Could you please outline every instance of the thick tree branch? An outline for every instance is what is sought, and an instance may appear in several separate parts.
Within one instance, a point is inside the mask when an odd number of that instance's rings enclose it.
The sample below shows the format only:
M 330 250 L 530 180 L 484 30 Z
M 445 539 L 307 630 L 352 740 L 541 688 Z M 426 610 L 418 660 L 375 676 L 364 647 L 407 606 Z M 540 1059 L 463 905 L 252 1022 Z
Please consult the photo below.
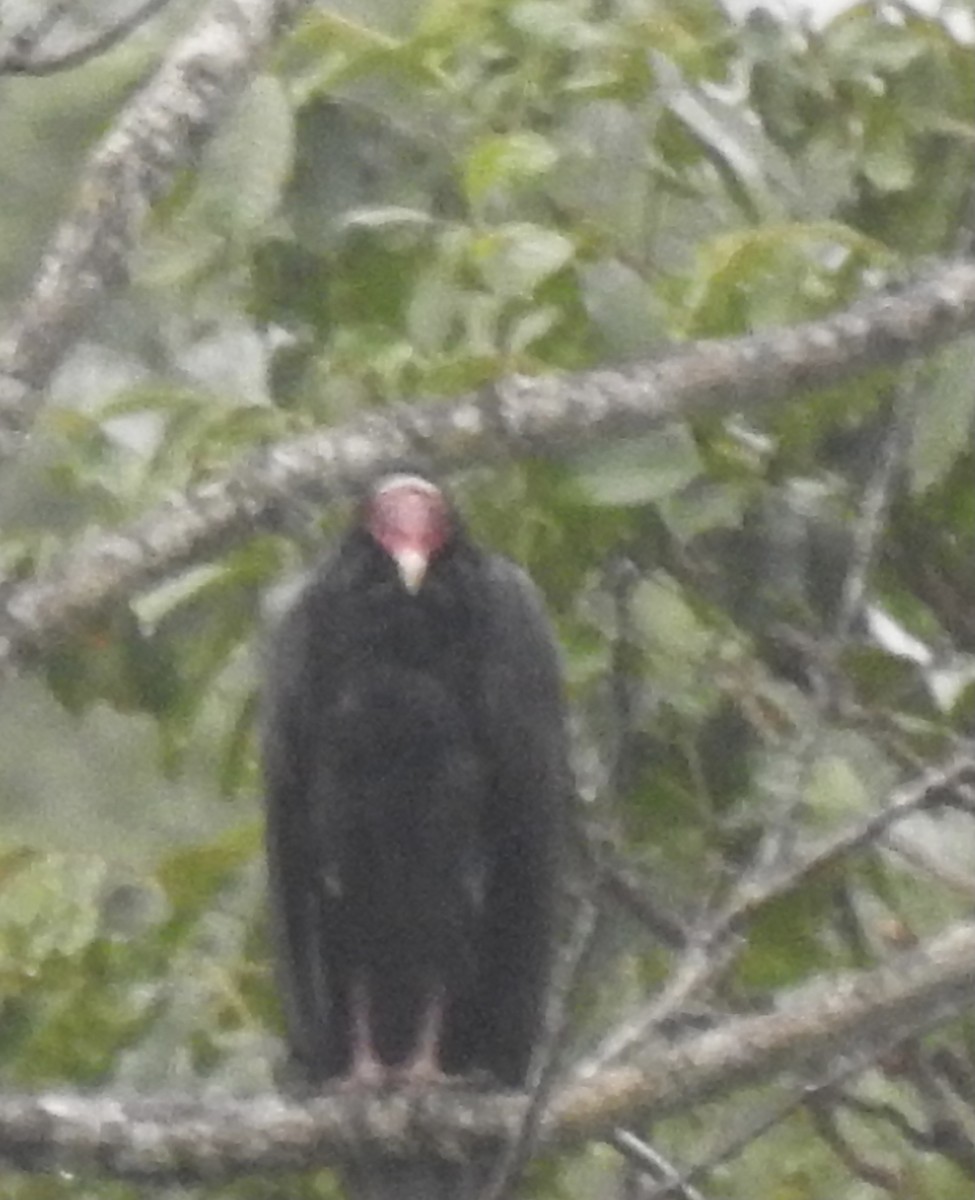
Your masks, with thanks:
M 343 427 L 324 430 L 272 447 L 225 476 L 198 487 L 121 532 L 89 539 L 41 577 L 9 590 L 0 623 L 0 669 L 28 652 L 50 646 L 85 620 L 179 569 L 244 539 L 300 497 L 323 502 L 349 491 L 381 466 L 410 457 L 430 459 L 445 470 L 511 457 L 569 452 L 595 440 L 645 433 L 667 422 L 704 414 L 755 411 L 774 402 L 795 402 L 804 392 L 838 383 L 875 368 L 890 367 L 919 356 L 975 326 L 975 261 L 950 263 L 899 293 L 873 296 L 828 319 L 747 337 L 689 345 L 654 362 L 539 378 L 513 376 L 480 393 L 463 396 L 452 403 L 420 404 L 367 414 Z
M 192 30 L 170 54 L 146 86 L 138 92 L 90 158 L 75 207 L 57 231 L 24 303 L 0 342 L 0 461 L 17 450 L 36 416 L 40 393 L 105 293 L 126 279 L 131 251 L 151 204 L 167 190 L 179 171 L 191 164 L 203 142 L 214 132 L 226 110 L 243 89 L 284 23 L 296 14 L 308 0 L 213 0 Z
M 393 1155 L 424 1147 L 450 1158 L 465 1144 L 511 1138 L 524 1111 L 521 1095 L 486 1095 L 451 1087 L 387 1096 L 324 1096 L 304 1104 L 275 1097 L 230 1101 L 102 1095 L 0 1095 L 0 1157 L 12 1165 L 30 1171 L 72 1170 L 154 1181 L 214 1180 L 270 1171 L 313 1169 L 371 1142 Z M 899 954 L 879 968 L 824 978 L 784 996 L 773 1013 L 732 1019 L 707 1032 L 646 1044 L 631 1063 L 561 1089 L 540 1126 L 539 1148 L 572 1144 L 607 1136 L 636 1118 L 650 1119 L 680 1111 L 741 1086 L 826 1066 L 832 1058 L 879 1049 L 930 1028 L 970 1008 L 975 1000 L 975 922 L 964 922 L 938 935 L 917 950 Z

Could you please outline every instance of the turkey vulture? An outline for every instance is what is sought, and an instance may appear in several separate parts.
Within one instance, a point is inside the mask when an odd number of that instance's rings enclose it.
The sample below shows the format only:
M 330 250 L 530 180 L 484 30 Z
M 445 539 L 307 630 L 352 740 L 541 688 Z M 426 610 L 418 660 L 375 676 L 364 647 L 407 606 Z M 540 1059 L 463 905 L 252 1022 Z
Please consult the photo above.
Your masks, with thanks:
M 569 779 L 558 653 L 538 592 L 520 568 L 474 543 L 441 488 L 418 474 L 393 474 L 374 483 L 337 548 L 315 569 L 271 638 L 264 703 L 263 756 L 267 798 L 267 847 L 277 958 L 292 1058 L 308 1083 L 418 1080 L 487 1075 L 505 1087 L 523 1084 L 537 1036 L 550 964 L 560 830 Z

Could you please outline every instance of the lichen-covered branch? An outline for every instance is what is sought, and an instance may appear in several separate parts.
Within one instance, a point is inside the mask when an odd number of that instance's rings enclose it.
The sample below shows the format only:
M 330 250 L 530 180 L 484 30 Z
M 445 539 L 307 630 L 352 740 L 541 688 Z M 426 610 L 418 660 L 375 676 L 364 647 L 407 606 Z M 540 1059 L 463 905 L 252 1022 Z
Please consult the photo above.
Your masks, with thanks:
M 56 232 L 30 290 L 0 342 L 0 461 L 17 451 L 38 410 L 40 393 L 104 294 L 126 280 L 130 255 L 148 210 L 188 165 L 252 76 L 256 66 L 282 27 L 308 0 L 213 0 L 189 33 L 177 45 L 145 87 L 136 94 L 93 153 L 82 178 L 76 204 Z
M 343 1092 L 301 1102 L 273 1096 L 241 1100 L 60 1093 L 48 1095 L 0 1094 L 0 1159 L 26 1171 L 80 1171 L 159 1182 L 215 1180 L 275 1171 L 309 1169 L 332 1163 L 350 1150 L 372 1144 L 393 1155 L 423 1147 L 450 1157 L 465 1145 L 511 1137 L 523 1110 L 523 1097 L 447 1087 L 384 1096 Z M 642 1045 L 629 1063 L 568 1085 L 556 1094 L 539 1128 L 539 1150 L 606 1137 L 638 1116 L 650 1119 L 683 1110 L 744 1085 L 821 1070 L 849 1054 L 870 1055 L 953 1017 L 975 1004 L 975 922 L 963 922 L 876 969 L 823 978 L 781 997 L 773 1012 L 730 1019 L 708 1031 Z
M 265 450 L 224 476 L 197 487 L 120 532 L 91 537 L 43 575 L 9 590 L 0 617 L 0 668 L 56 642 L 83 621 L 178 570 L 241 541 L 301 497 L 323 503 L 347 492 L 382 466 L 406 458 L 430 460 L 443 471 L 505 458 L 564 454 L 596 441 L 645 433 L 665 423 L 702 414 L 732 413 L 799 401 L 804 393 L 918 357 L 975 326 L 975 261 L 947 263 L 897 294 L 875 295 L 827 319 L 741 338 L 693 344 L 651 362 L 536 378 L 515 376 L 449 403 L 426 403 L 369 413 L 342 427 L 323 430 Z

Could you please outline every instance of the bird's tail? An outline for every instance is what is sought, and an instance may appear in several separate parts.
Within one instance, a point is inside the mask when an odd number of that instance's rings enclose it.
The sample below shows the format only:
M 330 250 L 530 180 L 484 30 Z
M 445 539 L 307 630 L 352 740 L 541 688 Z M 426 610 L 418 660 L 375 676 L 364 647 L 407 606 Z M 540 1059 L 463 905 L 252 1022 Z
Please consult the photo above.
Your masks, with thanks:
M 386 1156 L 370 1156 L 342 1166 L 341 1175 L 349 1200 L 476 1200 L 486 1180 L 487 1170 L 471 1161 L 446 1160 L 432 1156 L 401 1158 Z

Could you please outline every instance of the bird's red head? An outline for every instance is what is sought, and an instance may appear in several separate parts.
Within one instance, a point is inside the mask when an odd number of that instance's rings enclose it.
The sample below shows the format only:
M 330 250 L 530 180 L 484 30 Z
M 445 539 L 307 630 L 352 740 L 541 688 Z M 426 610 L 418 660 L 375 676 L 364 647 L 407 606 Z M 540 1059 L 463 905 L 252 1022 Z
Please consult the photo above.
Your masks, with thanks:
M 410 594 L 415 594 L 421 586 L 432 559 L 443 550 L 451 535 L 451 519 L 449 506 L 442 492 L 432 483 L 417 475 L 395 474 L 380 480 L 367 498 L 365 510 L 365 526 L 369 533 L 393 560 L 404 586 Z

